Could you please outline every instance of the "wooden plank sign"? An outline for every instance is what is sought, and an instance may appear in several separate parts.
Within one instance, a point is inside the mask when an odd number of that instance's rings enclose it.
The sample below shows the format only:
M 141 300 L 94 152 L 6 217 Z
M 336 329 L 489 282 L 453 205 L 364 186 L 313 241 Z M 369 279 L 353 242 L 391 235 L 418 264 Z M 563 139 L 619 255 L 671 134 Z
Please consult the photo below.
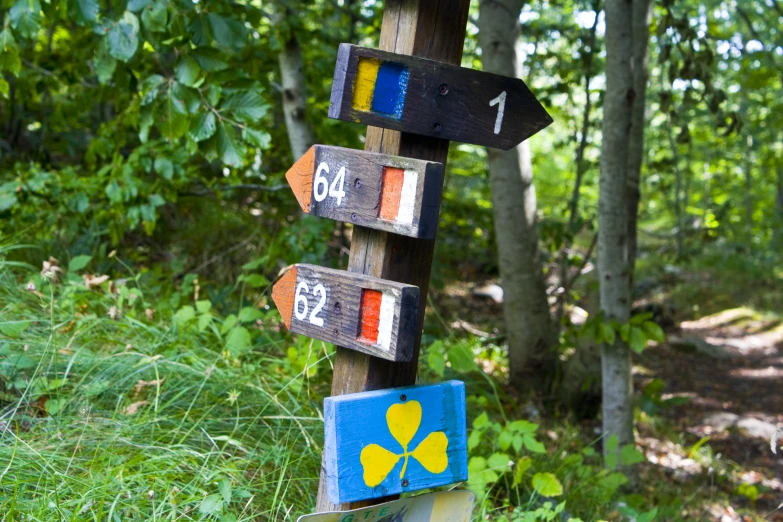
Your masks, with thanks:
M 318 216 L 412 237 L 430 239 L 434 238 L 437 226 L 442 184 L 442 164 L 438 163 L 330 146 L 314 145 L 287 172 L 286 177 L 303 211 Z
M 475 495 L 469 491 L 441 491 L 392 501 L 368 507 L 348 511 L 319 513 L 301 516 L 297 522 L 470 522 L 471 514 L 475 500 Z
M 418 287 L 384 280 L 370 276 L 299 263 L 288 270 L 273 286 L 272 297 L 288 330 L 392 361 L 406 361 L 410 359 L 417 333 L 419 291 Z
M 551 124 L 553 120 L 531 92 L 522 80 L 420 58 L 346 44 L 339 46 L 328 117 L 427 136 L 503 149 L 509 149 Z
M 467 458 L 465 392 L 464 383 L 457 381 L 450 381 L 434 385 L 416 386 L 344 395 L 326 398 L 324 404 L 325 430 L 324 459 L 329 501 L 335 504 L 375 498 L 463 481 L 467 479 Z

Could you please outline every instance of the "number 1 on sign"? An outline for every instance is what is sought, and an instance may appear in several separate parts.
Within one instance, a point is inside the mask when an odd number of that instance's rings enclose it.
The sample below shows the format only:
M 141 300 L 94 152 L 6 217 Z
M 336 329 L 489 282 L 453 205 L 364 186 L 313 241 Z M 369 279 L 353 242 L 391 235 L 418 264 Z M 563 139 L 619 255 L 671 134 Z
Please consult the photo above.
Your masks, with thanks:
M 506 91 L 503 91 L 502 93 L 488 103 L 491 107 L 497 105 L 499 105 L 494 128 L 494 134 L 499 134 L 504 114 L 505 105 L 506 97 Z

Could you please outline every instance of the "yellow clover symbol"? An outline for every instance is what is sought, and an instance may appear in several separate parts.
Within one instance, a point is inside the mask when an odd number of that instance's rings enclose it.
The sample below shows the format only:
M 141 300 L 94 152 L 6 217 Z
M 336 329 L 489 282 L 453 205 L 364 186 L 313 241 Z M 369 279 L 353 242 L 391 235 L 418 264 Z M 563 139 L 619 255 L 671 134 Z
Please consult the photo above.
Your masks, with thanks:
M 360 459 L 364 472 L 363 478 L 367 486 L 375 487 L 384 481 L 400 459 L 405 458 L 399 478 L 404 478 L 409 457 L 413 457 L 428 471 L 434 474 L 442 473 L 448 467 L 448 457 L 447 453 L 448 441 L 446 434 L 440 431 L 430 433 L 413 451 L 408 452 L 408 446 L 421 425 L 422 411 L 421 405 L 418 401 L 412 400 L 403 404 L 394 404 L 389 407 L 386 413 L 386 419 L 389 430 L 392 435 L 402 447 L 402 454 L 396 454 L 376 444 L 371 444 L 362 449 Z

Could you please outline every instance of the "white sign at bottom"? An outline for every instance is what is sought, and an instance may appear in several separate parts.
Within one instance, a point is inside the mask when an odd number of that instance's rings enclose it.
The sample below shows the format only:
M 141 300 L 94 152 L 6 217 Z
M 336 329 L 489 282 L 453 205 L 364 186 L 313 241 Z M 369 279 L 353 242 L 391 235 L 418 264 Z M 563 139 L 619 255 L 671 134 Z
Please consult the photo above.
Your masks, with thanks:
M 297 522 L 469 522 L 476 495 L 469 491 L 446 491 L 421 495 L 393 501 L 370 507 L 347 511 L 312 514 L 300 517 Z

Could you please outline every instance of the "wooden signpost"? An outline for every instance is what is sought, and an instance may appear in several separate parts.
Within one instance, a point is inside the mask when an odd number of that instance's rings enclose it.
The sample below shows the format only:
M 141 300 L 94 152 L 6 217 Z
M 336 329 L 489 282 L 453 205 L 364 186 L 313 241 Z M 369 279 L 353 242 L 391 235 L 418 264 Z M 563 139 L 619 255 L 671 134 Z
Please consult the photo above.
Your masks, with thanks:
M 471 491 L 441 491 L 383 503 L 370 507 L 347 511 L 315 514 L 300 517 L 297 522 L 470 522 L 475 496 Z
M 408 56 L 347 44 L 340 44 L 332 89 L 329 117 L 427 136 L 503 149 L 510 149 L 552 123 L 551 118 L 522 80 L 456 66 L 422 58 Z
M 331 512 L 377 504 L 402 493 L 467 480 L 466 416 L 464 383 L 454 381 L 428 386 L 397 388 L 415 383 L 423 320 L 449 139 L 508 150 L 552 123 L 551 118 L 521 80 L 459 67 L 471 0 L 386 0 L 378 50 L 342 44 L 339 49 L 328 116 L 369 125 L 364 152 L 320 145 L 313 146 L 286 174 L 302 210 L 314 215 L 354 223 L 348 272 L 296 264 L 274 286 L 272 296 L 290 331 L 337 344 L 331 397 L 325 400 L 325 445 L 317 505 L 319 510 Z M 438 518 L 409 518 L 406 506 L 426 505 L 424 497 L 391 503 L 398 511 L 361 510 L 363 522 L 466 522 L 466 511 Z M 304 516 L 313 522 L 357 522 L 353 512 Z
M 288 329 L 292 331 L 378 357 L 394 361 L 406 361 L 410 359 L 418 330 L 419 288 L 363 275 L 298 263 L 288 270 L 273 286 L 272 297 Z
M 437 227 L 442 185 L 442 165 L 438 163 L 323 145 L 313 145 L 287 172 L 286 177 L 303 211 L 310 214 L 407 236 L 429 239 L 433 238 Z
M 324 454 L 329 500 L 334 503 L 363 500 L 459 482 L 467 479 L 467 455 L 465 389 L 461 381 L 450 381 L 439 384 L 383 390 L 326 398 L 324 405 L 325 431 Z

